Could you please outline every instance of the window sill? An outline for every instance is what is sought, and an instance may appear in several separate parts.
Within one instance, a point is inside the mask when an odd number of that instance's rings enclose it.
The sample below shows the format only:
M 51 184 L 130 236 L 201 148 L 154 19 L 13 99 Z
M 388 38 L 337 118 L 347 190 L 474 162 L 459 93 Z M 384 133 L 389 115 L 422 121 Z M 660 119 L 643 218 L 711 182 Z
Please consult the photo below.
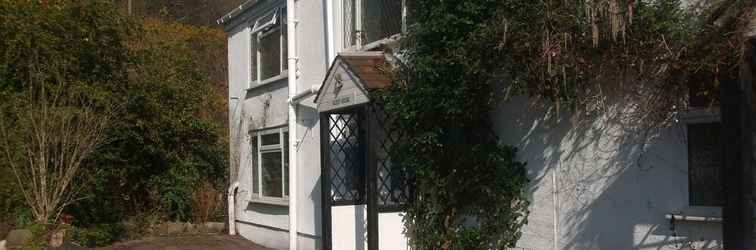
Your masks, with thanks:
M 720 217 L 702 216 L 697 216 L 678 214 L 666 214 L 665 217 L 667 220 L 674 221 L 698 222 L 722 223 L 722 218 Z
M 665 219 L 672 221 L 696 222 L 713 223 L 722 223 L 721 207 L 713 206 L 689 206 L 681 211 L 669 213 L 665 215 Z
M 287 71 L 283 71 L 280 75 L 269 78 L 260 82 L 254 81 L 249 84 L 250 87 L 244 89 L 247 91 L 249 91 L 266 86 L 271 84 L 288 78 L 288 73 Z
M 249 203 L 270 205 L 287 207 L 289 206 L 288 199 L 286 198 L 263 198 L 256 197 L 252 198 L 248 201 Z
M 402 34 L 397 34 L 381 39 L 377 40 L 361 46 L 357 45 L 351 46 L 344 49 L 345 51 L 358 52 L 371 51 L 381 47 L 395 43 L 399 41 L 402 36 Z
M 706 108 L 702 108 L 692 107 L 687 110 L 681 111 L 679 115 L 679 121 L 686 123 L 705 123 L 720 122 L 720 115 L 719 108 L 717 105 L 716 107 Z

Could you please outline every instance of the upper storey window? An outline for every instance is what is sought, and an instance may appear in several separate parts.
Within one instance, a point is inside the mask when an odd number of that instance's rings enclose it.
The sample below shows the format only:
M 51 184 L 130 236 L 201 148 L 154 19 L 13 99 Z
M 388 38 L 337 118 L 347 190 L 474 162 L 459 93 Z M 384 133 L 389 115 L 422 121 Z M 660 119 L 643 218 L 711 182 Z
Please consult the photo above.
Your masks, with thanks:
M 382 40 L 401 33 L 405 22 L 405 5 L 403 0 L 343 0 L 343 10 L 344 46 L 350 48 L 358 48 L 368 47 L 372 44 L 378 43 Z
M 287 34 L 286 25 L 286 12 L 284 8 L 277 8 L 272 11 L 255 20 L 251 27 L 251 46 L 250 61 L 251 68 L 250 87 L 263 83 L 281 78 L 286 75 L 287 66 L 287 43 L 286 38 Z

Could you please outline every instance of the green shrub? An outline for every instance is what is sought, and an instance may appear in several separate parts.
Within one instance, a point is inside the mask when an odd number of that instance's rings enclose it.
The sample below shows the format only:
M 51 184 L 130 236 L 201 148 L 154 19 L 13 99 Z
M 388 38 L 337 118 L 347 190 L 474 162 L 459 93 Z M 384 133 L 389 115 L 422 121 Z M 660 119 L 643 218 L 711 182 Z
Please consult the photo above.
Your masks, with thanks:
M 120 224 L 101 224 L 86 228 L 73 227 L 70 232 L 70 240 L 82 246 L 91 247 L 98 247 L 107 245 L 120 239 L 124 229 Z
M 41 82 L 61 84 L 66 89 L 80 93 L 102 106 L 113 103 L 117 104 L 117 118 L 107 132 L 107 142 L 82 164 L 81 177 L 74 181 L 87 183 L 82 192 L 84 197 L 64 211 L 74 216 L 74 225 L 87 228 L 102 224 L 114 224 L 137 214 L 159 212 L 162 218 L 174 220 L 187 220 L 191 218 L 190 194 L 203 178 L 217 184 L 225 183 L 227 146 L 224 142 L 224 125 L 225 97 L 214 84 L 223 84 L 225 74 L 224 61 L 226 36 L 222 30 L 151 20 L 135 19 L 122 15 L 110 1 L 87 0 L 81 1 L 0 1 L 0 67 L 0 115 L 11 115 L 15 96 L 22 95 L 27 88 L 29 75 L 38 76 Z M 10 214 L 19 207 L 17 192 L 5 186 L 0 188 L 0 215 Z M 5 184 L 7 176 L 0 165 L 0 181 Z

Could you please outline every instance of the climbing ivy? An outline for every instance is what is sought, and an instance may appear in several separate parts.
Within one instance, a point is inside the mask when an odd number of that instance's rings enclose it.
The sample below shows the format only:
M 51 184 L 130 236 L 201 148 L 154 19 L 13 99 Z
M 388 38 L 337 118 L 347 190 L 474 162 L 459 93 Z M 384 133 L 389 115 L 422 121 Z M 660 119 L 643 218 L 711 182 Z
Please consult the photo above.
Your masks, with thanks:
M 678 0 L 556 0 L 531 1 L 511 0 L 408 0 L 410 25 L 393 52 L 401 61 L 395 71 L 395 85 L 374 94 L 395 121 L 397 128 L 407 136 L 397 144 L 391 154 L 394 161 L 414 172 L 413 186 L 414 194 L 406 204 L 405 228 L 414 249 L 498 249 L 514 247 L 520 236 L 519 230 L 527 221 L 527 201 L 524 188 L 528 182 L 523 164 L 515 160 L 515 149 L 501 144 L 492 129 L 491 110 L 493 105 L 512 96 L 525 94 L 553 103 L 557 110 L 564 109 L 576 114 L 606 111 L 605 103 L 610 91 L 637 104 L 628 113 L 635 113 L 638 124 L 651 127 L 666 126 L 679 110 L 687 106 L 688 94 L 705 96 L 715 104 L 718 85 L 735 78 L 751 7 L 748 0 L 711 0 L 684 4 Z
M 392 149 L 392 160 L 414 172 L 414 195 L 406 204 L 405 226 L 414 249 L 495 249 L 513 247 L 519 236 L 519 229 L 526 222 L 527 206 L 524 189 L 527 182 L 523 163 L 515 161 L 515 149 L 501 144 L 492 129 L 492 122 L 489 113 L 496 100 L 491 84 L 498 74 L 503 50 L 489 50 L 498 43 L 492 21 L 496 15 L 497 0 L 481 1 L 414 1 L 412 16 L 418 21 L 402 39 L 399 54 L 404 64 L 397 71 L 397 83 L 385 91 L 377 92 L 377 98 L 385 104 L 385 109 L 394 119 L 396 126 L 407 136 Z

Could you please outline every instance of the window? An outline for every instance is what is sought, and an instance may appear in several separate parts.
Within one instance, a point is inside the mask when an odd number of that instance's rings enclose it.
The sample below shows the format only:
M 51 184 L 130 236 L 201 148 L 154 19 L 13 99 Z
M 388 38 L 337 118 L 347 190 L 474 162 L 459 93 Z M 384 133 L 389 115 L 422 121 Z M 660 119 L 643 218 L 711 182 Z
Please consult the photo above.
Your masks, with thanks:
M 392 36 L 401 33 L 406 19 L 404 1 L 400 0 L 343 0 L 342 6 L 344 13 L 343 17 L 344 39 L 345 47 L 362 47 Z
M 345 113 L 343 114 L 330 114 L 328 122 L 329 130 L 328 144 L 326 153 L 329 167 L 331 190 L 331 200 L 334 204 L 341 205 L 365 204 L 366 200 L 366 167 L 364 147 L 363 143 L 360 139 L 365 131 L 363 129 L 361 123 L 363 116 L 359 113 Z
M 699 123 L 697 124 L 689 124 L 687 128 L 688 147 L 689 183 L 689 202 L 691 206 L 721 206 L 723 202 L 722 175 L 722 148 L 720 140 L 720 136 L 721 127 L 720 123 Z
M 288 183 L 289 183 L 288 176 L 289 163 L 288 154 L 288 135 L 287 128 L 282 128 L 270 129 L 252 133 L 250 139 L 251 171 L 252 199 L 255 200 L 285 202 L 285 198 L 289 196 Z
M 276 77 L 281 77 L 286 76 L 288 51 L 287 50 L 286 12 L 284 8 L 277 8 L 269 13 L 257 19 L 251 27 L 251 46 L 250 63 L 251 67 L 250 72 L 250 87 L 265 82 Z

